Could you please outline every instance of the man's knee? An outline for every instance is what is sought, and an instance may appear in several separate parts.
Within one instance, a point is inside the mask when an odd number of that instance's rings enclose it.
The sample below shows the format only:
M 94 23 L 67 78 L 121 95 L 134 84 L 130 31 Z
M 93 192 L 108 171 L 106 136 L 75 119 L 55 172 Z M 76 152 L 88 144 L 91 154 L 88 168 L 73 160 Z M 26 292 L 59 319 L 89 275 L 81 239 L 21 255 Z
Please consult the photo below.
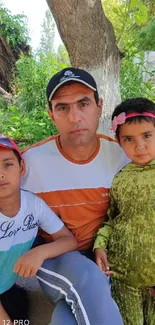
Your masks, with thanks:
M 95 263 L 81 254 L 80 252 L 70 252 L 62 255 L 54 259 L 45 260 L 38 274 L 41 278 L 46 279 L 53 278 L 53 282 L 57 278 L 61 280 L 67 279 L 72 286 L 77 287 L 87 287 L 87 285 L 93 287 L 97 285 L 102 286 L 102 284 L 109 289 L 108 278 L 103 274 Z

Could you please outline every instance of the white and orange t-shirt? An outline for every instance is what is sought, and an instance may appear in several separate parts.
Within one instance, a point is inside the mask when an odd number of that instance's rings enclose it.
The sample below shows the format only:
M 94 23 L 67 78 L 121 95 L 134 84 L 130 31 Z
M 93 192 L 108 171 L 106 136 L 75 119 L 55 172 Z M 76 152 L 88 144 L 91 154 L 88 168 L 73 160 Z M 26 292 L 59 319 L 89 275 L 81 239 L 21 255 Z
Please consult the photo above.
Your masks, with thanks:
M 114 175 L 125 165 L 129 162 L 119 145 L 112 139 L 103 135 L 97 135 L 98 139 L 98 146 L 93 156 L 88 160 L 84 162 L 78 162 L 68 158 L 62 150 L 59 144 L 59 135 L 52 136 L 38 143 L 33 145 L 26 150 L 23 155 L 26 165 L 26 174 L 22 182 L 22 188 L 31 191 L 41 197 L 62 220 L 75 236 L 78 242 L 78 250 L 85 250 L 92 246 L 94 235 L 99 228 L 105 217 L 109 204 L 109 191 Z M 51 241 L 51 236 L 46 233 L 40 233 L 47 241 Z

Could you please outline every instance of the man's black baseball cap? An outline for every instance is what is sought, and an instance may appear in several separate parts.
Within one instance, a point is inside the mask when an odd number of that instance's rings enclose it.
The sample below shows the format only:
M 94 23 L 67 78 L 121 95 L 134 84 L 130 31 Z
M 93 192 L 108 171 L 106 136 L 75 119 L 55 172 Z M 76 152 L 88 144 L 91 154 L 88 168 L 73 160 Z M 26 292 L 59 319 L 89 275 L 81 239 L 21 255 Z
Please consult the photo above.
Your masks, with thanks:
M 71 67 L 68 67 L 55 74 L 50 80 L 47 86 L 46 90 L 46 94 L 49 102 L 51 101 L 54 94 L 58 89 L 59 88 L 64 85 L 71 81 L 73 81 L 81 83 L 85 85 L 96 92 L 97 98 L 98 96 L 97 86 L 95 81 L 91 74 L 90 74 L 86 71 L 85 70 Z

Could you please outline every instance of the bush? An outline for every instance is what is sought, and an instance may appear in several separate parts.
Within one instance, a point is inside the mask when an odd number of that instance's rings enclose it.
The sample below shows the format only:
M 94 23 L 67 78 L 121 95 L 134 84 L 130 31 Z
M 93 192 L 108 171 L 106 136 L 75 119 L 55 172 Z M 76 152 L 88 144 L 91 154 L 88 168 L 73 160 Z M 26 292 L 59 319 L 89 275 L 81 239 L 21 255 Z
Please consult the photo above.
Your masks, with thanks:
M 2 6 L 1 2 L 0 5 L 0 37 L 2 36 L 6 37 L 5 38 L 9 44 L 12 50 L 16 50 L 19 45 L 22 44 L 27 44 L 27 42 L 31 39 L 29 39 L 27 23 L 27 17 L 24 15 L 20 14 L 16 15 L 12 15 L 10 11 Z
M 0 110 L 0 133 L 3 133 L 11 137 L 18 142 L 21 149 L 21 151 L 24 147 L 34 143 L 43 139 L 49 136 L 57 133 L 55 126 L 51 123 L 51 119 L 48 117 L 48 113 L 45 111 L 40 111 L 35 109 L 27 114 L 27 113 L 23 114 L 20 109 L 10 105 L 7 109 Z
M 126 51 L 124 59 L 122 60 L 120 78 L 120 84 L 121 96 L 122 100 L 133 97 L 133 98 L 138 97 L 145 97 L 150 99 L 151 100 L 155 101 L 155 96 L 154 87 L 152 83 L 150 81 L 144 82 L 143 78 L 143 74 L 146 69 L 145 70 L 144 57 L 144 52 L 141 53 L 140 62 L 138 63 L 135 62 L 135 58 L 137 55 L 137 50 L 132 49 L 131 51 L 130 47 Z
M 46 87 L 49 80 L 52 76 L 54 74 L 58 71 L 66 67 L 66 64 L 58 63 L 56 58 L 49 53 L 47 55 L 41 54 L 36 57 L 25 57 L 22 55 L 20 60 L 17 63 L 17 77 L 15 83 L 17 88 L 16 90 L 17 94 L 16 99 L 16 105 L 24 111 L 31 112 L 35 108 L 39 110 L 44 110 L 47 105 L 46 92 Z

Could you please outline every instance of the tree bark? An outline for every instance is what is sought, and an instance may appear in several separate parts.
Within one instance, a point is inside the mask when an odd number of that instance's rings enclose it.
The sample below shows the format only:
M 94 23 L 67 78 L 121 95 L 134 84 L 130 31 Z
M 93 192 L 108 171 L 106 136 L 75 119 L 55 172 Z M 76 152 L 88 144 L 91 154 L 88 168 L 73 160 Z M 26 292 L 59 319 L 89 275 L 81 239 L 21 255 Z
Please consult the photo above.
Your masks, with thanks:
M 104 109 L 100 129 L 105 133 L 109 133 L 111 121 L 111 114 L 116 104 L 120 103 L 119 75 L 120 71 L 120 53 L 115 40 L 114 30 L 112 25 L 105 15 L 102 7 L 101 0 L 46 0 L 54 17 L 61 37 L 68 51 L 72 66 L 86 69 L 93 75 L 97 83 L 100 96 L 103 98 L 104 104 Z
M 12 51 L 10 47 L 6 41 L 4 37 L 0 37 L 0 86 L 5 90 L 8 92 L 11 91 L 11 86 L 12 74 L 13 68 L 15 64 L 15 59 Z
M 16 49 L 12 50 L 10 46 L 4 37 L 1 36 L 0 39 L 0 87 L 8 93 L 10 92 L 11 94 L 12 90 L 12 83 L 14 76 L 13 74 L 16 68 L 15 65 L 16 61 L 19 59 L 20 55 L 20 54 L 22 51 L 24 55 L 28 55 L 30 50 L 30 46 L 26 44 L 18 44 L 18 46 L 16 46 Z M 8 99 L 8 97 L 6 94 L 6 99 Z
M 8 103 L 11 103 L 12 99 L 12 95 L 4 90 L 1 86 L 0 89 L 0 93 L 5 101 Z

